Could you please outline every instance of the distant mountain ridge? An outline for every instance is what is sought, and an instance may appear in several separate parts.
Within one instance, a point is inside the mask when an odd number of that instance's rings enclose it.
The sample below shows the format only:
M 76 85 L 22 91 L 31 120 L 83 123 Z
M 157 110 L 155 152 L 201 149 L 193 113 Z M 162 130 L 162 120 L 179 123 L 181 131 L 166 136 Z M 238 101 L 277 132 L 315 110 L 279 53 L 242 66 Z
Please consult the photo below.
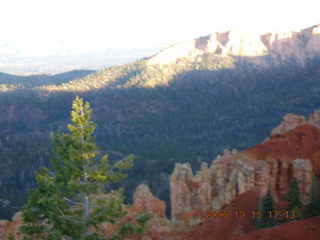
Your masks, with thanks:
M 273 32 L 261 35 L 252 33 L 238 31 L 218 32 L 207 36 L 184 42 L 175 44 L 170 47 L 165 49 L 148 59 L 148 64 L 160 64 L 160 65 L 176 63 L 180 59 L 186 57 L 192 61 L 197 61 L 197 57 L 207 53 L 213 53 L 222 56 L 253 57 L 271 55 L 284 60 L 289 57 L 297 57 L 302 64 L 306 58 L 314 57 L 320 50 L 320 24 L 297 32 Z
M 206 71 L 229 70 L 233 69 L 235 73 L 274 68 L 278 68 L 281 66 L 298 66 L 306 69 L 308 64 L 313 64 L 315 59 L 320 58 L 320 24 L 297 32 L 273 32 L 262 35 L 235 31 L 231 31 L 220 33 L 216 33 L 203 37 L 175 44 L 150 57 L 144 58 L 133 63 L 102 69 L 91 75 L 81 79 L 60 85 L 53 85 L 41 88 L 42 90 L 57 91 L 84 91 L 97 90 L 101 88 L 153 87 L 162 86 L 166 86 L 175 80 L 183 78 L 188 72 L 195 71 Z

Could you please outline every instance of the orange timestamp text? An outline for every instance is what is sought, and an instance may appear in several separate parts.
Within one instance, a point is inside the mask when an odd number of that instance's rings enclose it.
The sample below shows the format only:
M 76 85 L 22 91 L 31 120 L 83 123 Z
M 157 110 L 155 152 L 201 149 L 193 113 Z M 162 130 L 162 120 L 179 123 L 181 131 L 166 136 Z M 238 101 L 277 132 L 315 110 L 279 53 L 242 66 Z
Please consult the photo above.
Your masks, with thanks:
M 263 219 L 267 218 L 272 219 L 292 219 L 290 220 L 296 219 L 296 212 L 294 211 L 283 211 L 275 210 L 263 212 L 259 210 L 246 211 L 242 210 L 207 210 L 202 216 L 206 219 L 227 219 L 231 218 L 242 219 L 248 218 L 255 219 Z

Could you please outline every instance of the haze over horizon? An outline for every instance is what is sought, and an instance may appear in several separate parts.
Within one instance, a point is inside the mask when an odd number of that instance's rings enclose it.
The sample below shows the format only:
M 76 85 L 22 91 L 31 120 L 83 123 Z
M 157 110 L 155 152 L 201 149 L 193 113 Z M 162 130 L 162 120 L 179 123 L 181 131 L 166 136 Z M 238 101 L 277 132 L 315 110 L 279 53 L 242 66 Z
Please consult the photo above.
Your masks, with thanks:
M 139 0 L 135 1 L 121 0 L 102 1 L 98 0 L 87 1 L 81 0 L 58 1 L 36 0 L 25 1 L 17 0 L 6 0 L 2 5 L 2 11 L 0 18 L 2 25 L 2 36 L 0 40 L 0 55 L 2 62 L 0 66 L 0 71 L 7 70 L 19 64 L 21 70 L 28 65 L 28 72 L 32 71 L 31 62 L 35 68 L 34 72 L 41 72 L 36 67 L 47 61 L 46 57 L 52 56 L 50 60 L 54 65 L 59 62 L 59 56 L 77 56 L 64 63 L 66 69 L 85 68 L 92 66 L 98 68 L 110 63 L 118 63 L 132 60 L 155 53 L 160 49 L 178 42 L 206 35 L 219 31 L 227 31 L 231 29 L 239 29 L 264 33 L 275 30 L 288 31 L 306 28 L 319 23 L 318 8 L 320 4 L 314 0 L 279 2 L 272 0 L 265 4 L 250 0 L 238 1 L 229 0 L 213 2 L 204 0 L 192 1 L 155 1 Z M 50 67 L 42 70 L 50 72 Z M 100 54 L 99 60 L 95 57 Z M 30 57 L 34 57 L 33 61 Z

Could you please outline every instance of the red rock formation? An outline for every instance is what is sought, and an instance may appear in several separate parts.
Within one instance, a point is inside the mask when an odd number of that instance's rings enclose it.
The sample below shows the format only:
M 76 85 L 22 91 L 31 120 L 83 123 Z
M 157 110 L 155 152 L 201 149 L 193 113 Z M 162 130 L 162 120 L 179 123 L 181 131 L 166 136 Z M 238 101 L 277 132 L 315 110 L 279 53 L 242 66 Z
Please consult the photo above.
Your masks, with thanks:
M 313 114 L 309 115 L 308 119 L 305 119 L 305 117 L 290 113 L 285 115 L 281 124 L 274 128 L 271 133 L 271 136 L 279 134 L 283 134 L 290 130 L 307 123 L 311 124 L 319 128 L 320 128 L 320 110 L 315 110 Z
M 133 205 L 129 210 L 128 208 L 129 216 L 142 212 L 146 212 L 152 215 L 152 219 L 147 223 L 148 231 L 142 238 L 140 236 L 133 239 L 141 239 L 145 240 L 152 239 L 163 239 L 163 235 L 169 235 L 167 234 L 174 231 L 173 226 L 167 218 L 165 214 L 166 210 L 166 206 L 165 202 L 153 196 L 148 186 L 144 184 L 142 184 L 137 187 L 133 197 Z
M 266 159 L 284 159 L 289 162 L 295 159 L 302 158 L 311 160 L 314 169 L 320 176 L 319 167 L 319 160 L 316 156 L 319 154 L 320 148 L 320 129 L 308 123 L 306 123 L 295 128 L 289 131 L 282 135 L 276 135 L 272 136 L 269 140 L 262 144 L 257 145 L 243 152 L 248 155 L 252 158 L 257 160 Z
M 257 231 L 250 233 L 233 240 L 269 240 L 273 239 L 302 240 L 320 240 L 320 217 L 315 217 L 309 219 L 301 220 L 288 223 L 278 226 Z
M 2 220 L 0 222 L 0 240 L 8 240 L 8 239 L 11 233 L 15 240 L 22 240 L 23 238 L 23 236 L 19 228 L 20 227 L 22 223 L 22 220 L 19 212 L 12 218 L 12 221 Z
M 224 151 L 224 155 L 213 161 L 209 169 L 205 163 L 197 174 L 193 174 L 190 165 L 186 164 L 176 164 L 175 169 L 170 179 L 172 215 L 172 219 L 185 225 L 187 215 L 193 220 L 187 222 L 195 225 L 200 222 L 197 212 L 208 209 L 219 209 L 230 202 L 242 193 L 253 190 L 258 192 L 260 196 L 264 195 L 270 187 L 276 201 L 279 202 L 286 198 L 291 179 L 295 176 L 298 180 L 302 198 L 306 198 L 310 188 L 313 172 L 317 173 L 320 177 L 320 130 L 318 127 L 320 113 L 316 111 L 307 121 L 303 118 L 292 114 L 286 115 L 283 122 L 272 133 L 271 137 L 264 142 L 242 152 L 232 151 Z
M 141 211 L 149 213 L 154 217 L 166 218 L 165 211 L 166 213 L 166 206 L 165 202 L 153 196 L 148 186 L 144 184 L 142 184 L 137 187 L 133 197 L 133 205 L 132 207 L 134 212 L 141 212 Z
M 310 123 L 320 128 L 320 110 L 316 110 L 314 113 L 309 116 L 309 123 Z
M 193 214 L 192 220 L 195 224 L 200 221 L 200 218 L 196 219 L 195 212 L 197 212 L 210 209 L 211 205 L 211 180 L 209 170 L 207 164 L 203 164 L 199 173 L 194 176 L 192 172 L 190 164 L 182 164 L 176 163 L 174 171 L 170 178 L 170 193 L 172 207 L 171 214 L 173 220 L 186 218 L 182 215 L 192 210 Z
M 282 134 L 301 125 L 305 123 L 305 118 L 301 116 L 293 114 L 286 114 L 283 119 L 282 123 L 278 126 L 272 130 L 271 135 Z

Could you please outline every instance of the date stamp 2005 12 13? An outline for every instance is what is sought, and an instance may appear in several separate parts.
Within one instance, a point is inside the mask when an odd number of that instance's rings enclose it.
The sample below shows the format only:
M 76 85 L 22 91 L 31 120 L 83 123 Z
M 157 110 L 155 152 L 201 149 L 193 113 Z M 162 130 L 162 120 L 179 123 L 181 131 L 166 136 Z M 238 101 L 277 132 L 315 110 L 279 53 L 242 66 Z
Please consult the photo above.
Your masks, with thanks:
M 224 210 L 226 211 L 220 210 L 218 211 L 214 210 L 210 210 L 206 212 L 205 212 L 203 216 L 206 219 L 227 219 L 231 218 L 242 219 L 248 218 L 255 219 L 263 219 L 267 218 L 272 219 L 296 219 L 296 212 L 294 211 L 284 211 L 274 210 L 263 213 L 260 211 L 256 210 L 256 211 L 230 210 Z

